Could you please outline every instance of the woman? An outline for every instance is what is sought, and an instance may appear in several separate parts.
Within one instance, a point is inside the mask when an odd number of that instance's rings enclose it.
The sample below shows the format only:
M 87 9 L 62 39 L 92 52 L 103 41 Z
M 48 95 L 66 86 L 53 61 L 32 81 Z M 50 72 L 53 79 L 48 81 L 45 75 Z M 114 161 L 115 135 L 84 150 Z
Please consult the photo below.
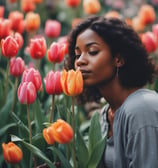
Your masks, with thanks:
M 108 104 L 103 109 L 101 115 L 101 125 L 103 134 L 107 134 L 107 145 L 100 164 L 98 167 L 115 168 L 158 168 L 158 94 L 154 91 L 144 88 L 145 85 L 152 82 L 157 73 L 157 69 L 153 62 L 147 53 L 138 35 L 134 30 L 119 19 L 109 19 L 99 16 L 94 16 L 86 19 L 71 31 L 69 38 L 69 56 L 66 65 L 67 69 L 73 68 L 82 72 L 84 82 L 85 90 L 81 99 L 84 103 L 87 100 L 99 100 L 99 98 L 104 97 Z

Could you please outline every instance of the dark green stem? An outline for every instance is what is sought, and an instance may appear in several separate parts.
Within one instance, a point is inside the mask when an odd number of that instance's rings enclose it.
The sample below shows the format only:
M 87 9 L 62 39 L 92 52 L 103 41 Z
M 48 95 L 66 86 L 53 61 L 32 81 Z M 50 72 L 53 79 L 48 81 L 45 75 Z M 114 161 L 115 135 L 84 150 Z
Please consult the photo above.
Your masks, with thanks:
M 13 99 L 12 108 L 12 113 L 14 110 L 15 103 L 16 99 L 16 94 L 18 83 L 18 77 L 16 77 L 14 87 Z
M 50 120 L 49 120 L 51 124 L 53 117 L 54 119 L 54 114 L 53 116 L 54 112 L 54 105 L 55 95 L 53 93 L 52 98 L 52 107 L 50 116 Z
M 72 125 L 74 133 L 73 142 L 73 151 L 72 149 L 73 158 L 74 168 L 76 168 L 77 167 L 76 162 L 76 158 L 75 145 L 75 131 L 76 133 L 75 128 L 75 117 L 74 104 L 74 97 L 72 97 L 72 118 L 73 122 L 72 120 Z

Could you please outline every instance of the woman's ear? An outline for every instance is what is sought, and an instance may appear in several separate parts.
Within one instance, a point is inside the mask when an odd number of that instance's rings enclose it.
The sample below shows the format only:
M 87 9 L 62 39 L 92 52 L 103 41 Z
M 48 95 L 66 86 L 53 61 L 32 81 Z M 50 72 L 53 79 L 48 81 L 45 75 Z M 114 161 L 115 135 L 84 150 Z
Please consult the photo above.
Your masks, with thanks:
M 115 63 L 116 67 L 122 67 L 123 66 L 125 62 L 123 57 L 119 54 L 119 56 L 118 54 L 115 58 Z

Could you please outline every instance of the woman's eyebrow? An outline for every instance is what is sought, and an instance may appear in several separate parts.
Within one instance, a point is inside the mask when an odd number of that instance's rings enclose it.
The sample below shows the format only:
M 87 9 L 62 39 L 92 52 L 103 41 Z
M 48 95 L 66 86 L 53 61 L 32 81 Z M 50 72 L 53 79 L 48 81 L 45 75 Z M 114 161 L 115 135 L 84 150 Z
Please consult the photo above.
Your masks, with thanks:
M 92 42 L 88 43 L 84 46 L 88 47 L 95 44 L 96 45 L 100 45 L 96 42 Z M 79 50 L 79 46 L 75 46 L 75 50 Z

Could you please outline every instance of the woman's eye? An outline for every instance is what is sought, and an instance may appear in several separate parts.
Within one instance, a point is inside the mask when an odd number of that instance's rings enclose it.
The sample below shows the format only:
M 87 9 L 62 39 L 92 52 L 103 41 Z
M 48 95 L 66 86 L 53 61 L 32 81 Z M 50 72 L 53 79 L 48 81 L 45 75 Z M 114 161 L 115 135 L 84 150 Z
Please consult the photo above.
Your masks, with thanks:
M 98 54 L 99 51 L 90 51 L 89 54 L 93 56 L 97 54 Z
M 78 59 L 80 56 L 80 54 L 75 54 L 76 59 Z

